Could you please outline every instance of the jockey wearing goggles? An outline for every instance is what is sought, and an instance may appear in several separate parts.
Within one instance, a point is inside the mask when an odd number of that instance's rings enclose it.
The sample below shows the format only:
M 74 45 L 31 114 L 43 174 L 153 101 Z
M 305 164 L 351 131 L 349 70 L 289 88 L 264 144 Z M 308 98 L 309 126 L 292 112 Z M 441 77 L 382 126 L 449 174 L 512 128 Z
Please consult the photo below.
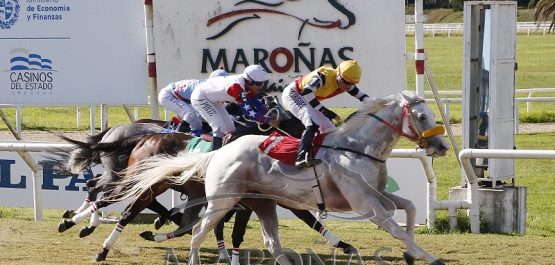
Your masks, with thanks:
M 279 121 L 264 116 L 268 111 L 265 105 L 261 103 L 258 98 L 257 94 L 269 78 L 268 77 L 265 69 L 259 65 L 252 65 L 247 67 L 242 74 L 212 78 L 201 84 L 195 89 L 191 95 L 191 101 L 193 106 L 211 126 L 213 131 L 212 150 L 216 150 L 220 148 L 222 144 L 222 139 L 226 132 L 231 132 L 235 131 L 235 126 L 232 119 L 221 103 L 226 102 L 237 102 L 240 106 L 243 113 L 246 118 L 275 127 L 279 126 Z
M 191 79 L 187 80 L 183 80 L 172 83 L 162 89 L 158 96 L 158 100 L 159 104 L 168 110 L 174 112 L 182 120 L 176 129 L 179 132 L 185 132 L 188 123 L 191 130 L 191 134 L 199 137 L 202 133 L 202 118 L 191 105 L 191 94 L 197 86 L 206 81 L 206 79 Z M 218 69 L 211 73 L 209 78 L 221 76 L 226 76 L 230 75 L 226 71 Z
M 298 154 L 296 164 L 296 168 L 302 168 L 314 166 L 320 164 L 321 160 L 312 158 L 312 141 L 317 131 L 324 132 L 328 129 L 336 126 L 331 120 L 341 121 L 341 119 L 337 114 L 323 106 L 320 101 L 333 97 L 346 92 L 363 102 L 369 99 L 369 96 L 360 90 L 356 85 L 360 81 L 361 75 L 361 69 L 356 60 L 349 60 L 341 63 L 336 69 L 324 66 L 294 81 L 285 88 L 282 95 L 282 101 L 284 106 L 305 125 L 306 129 L 301 139 L 298 149 Z

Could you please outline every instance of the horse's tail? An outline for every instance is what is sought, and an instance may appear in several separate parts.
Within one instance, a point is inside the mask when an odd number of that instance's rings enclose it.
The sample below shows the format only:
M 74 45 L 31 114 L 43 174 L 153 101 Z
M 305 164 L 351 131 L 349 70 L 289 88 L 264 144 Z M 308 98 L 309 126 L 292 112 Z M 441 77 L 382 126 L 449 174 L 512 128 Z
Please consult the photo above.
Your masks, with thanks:
M 130 177 L 123 180 L 121 185 L 125 185 L 128 189 L 118 194 L 117 199 L 113 198 L 107 198 L 111 201 L 121 201 L 130 198 L 137 197 L 150 189 L 154 185 L 158 183 L 170 183 L 176 185 L 181 185 L 189 180 L 203 181 L 209 164 L 212 159 L 215 152 L 209 152 L 207 153 L 181 153 L 177 156 L 172 156 L 165 154 L 161 154 L 144 159 L 140 162 L 126 169 L 126 171 L 131 171 L 135 174 L 128 174 Z
M 83 142 L 69 138 L 65 136 L 60 136 L 64 141 L 68 142 L 77 146 L 77 148 L 73 149 L 70 153 L 68 158 L 65 164 L 65 169 L 70 172 L 74 174 L 78 174 L 82 171 L 88 166 L 94 163 L 100 163 L 99 155 L 98 157 L 98 161 L 94 161 L 96 160 L 94 153 L 94 151 L 91 147 L 91 143 L 87 142 Z
M 86 141 L 92 145 L 99 143 L 103 138 L 111 129 L 112 128 L 109 128 L 97 134 L 88 136 Z
M 93 151 L 98 153 L 103 151 L 107 155 L 111 156 L 113 155 L 117 156 L 118 155 L 129 155 L 132 151 L 137 145 L 146 135 L 136 135 L 118 141 L 110 142 L 99 142 L 95 144 L 91 147 Z

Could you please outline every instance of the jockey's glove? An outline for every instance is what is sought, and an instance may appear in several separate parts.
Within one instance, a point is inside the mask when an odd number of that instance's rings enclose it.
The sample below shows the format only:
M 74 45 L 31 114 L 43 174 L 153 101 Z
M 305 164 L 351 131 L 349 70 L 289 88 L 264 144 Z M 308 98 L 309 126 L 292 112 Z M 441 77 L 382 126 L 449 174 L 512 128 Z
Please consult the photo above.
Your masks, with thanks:
M 323 115 L 327 117 L 327 118 L 331 120 L 332 120 L 339 116 L 334 112 L 330 110 L 325 107 L 322 107 L 320 111 L 321 111 Z

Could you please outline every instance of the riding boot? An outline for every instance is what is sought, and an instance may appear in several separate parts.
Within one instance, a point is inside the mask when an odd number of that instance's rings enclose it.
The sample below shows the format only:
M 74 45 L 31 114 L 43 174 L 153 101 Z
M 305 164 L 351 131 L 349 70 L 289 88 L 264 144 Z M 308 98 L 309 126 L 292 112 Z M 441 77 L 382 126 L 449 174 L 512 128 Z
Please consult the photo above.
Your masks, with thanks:
M 186 132 L 191 129 L 190 128 L 189 124 L 184 120 L 182 120 L 176 129 L 177 132 L 182 132 L 182 133 Z
M 223 141 L 222 137 L 213 137 L 212 140 L 212 151 L 214 151 L 220 149 L 222 146 L 222 139 Z
M 319 159 L 313 158 L 312 146 L 312 142 L 313 138 L 319 127 L 317 124 L 312 126 L 308 126 L 302 137 L 298 147 L 298 155 L 296 161 L 295 166 L 299 169 L 315 166 L 323 162 Z

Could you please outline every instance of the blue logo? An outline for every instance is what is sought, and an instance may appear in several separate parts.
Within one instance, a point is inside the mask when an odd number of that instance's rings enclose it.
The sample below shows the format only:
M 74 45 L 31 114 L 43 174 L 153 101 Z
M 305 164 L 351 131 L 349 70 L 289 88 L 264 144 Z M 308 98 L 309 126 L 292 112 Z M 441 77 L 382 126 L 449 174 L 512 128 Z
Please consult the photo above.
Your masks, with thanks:
M 22 70 L 52 70 L 52 61 L 47 58 L 42 58 L 42 56 L 38 54 L 33 53 L 29 53 L 27 49 L 21 48 L 15 48 L 10 51 L 11 58 L 10 61 L 11 65 L 10 69 L 11 71 Z
M 48 91 L 52 92 L 54 88 L 55 71 L 52 66 L 52 60 L 44 57 L 37 53 L 30 53 L 27 49 L 21 48 L 15 48 L 10 51 L 10 69 L 6 71 L 9 72 L 10 85 L 12 92 L 25 95 L 41 95 Z
M 20 6 L 18 2 L 20 0 L 0 0 L 0 29 L 10 29 L 10 27 L 16 23 L 19 16 L 19 14 Z

